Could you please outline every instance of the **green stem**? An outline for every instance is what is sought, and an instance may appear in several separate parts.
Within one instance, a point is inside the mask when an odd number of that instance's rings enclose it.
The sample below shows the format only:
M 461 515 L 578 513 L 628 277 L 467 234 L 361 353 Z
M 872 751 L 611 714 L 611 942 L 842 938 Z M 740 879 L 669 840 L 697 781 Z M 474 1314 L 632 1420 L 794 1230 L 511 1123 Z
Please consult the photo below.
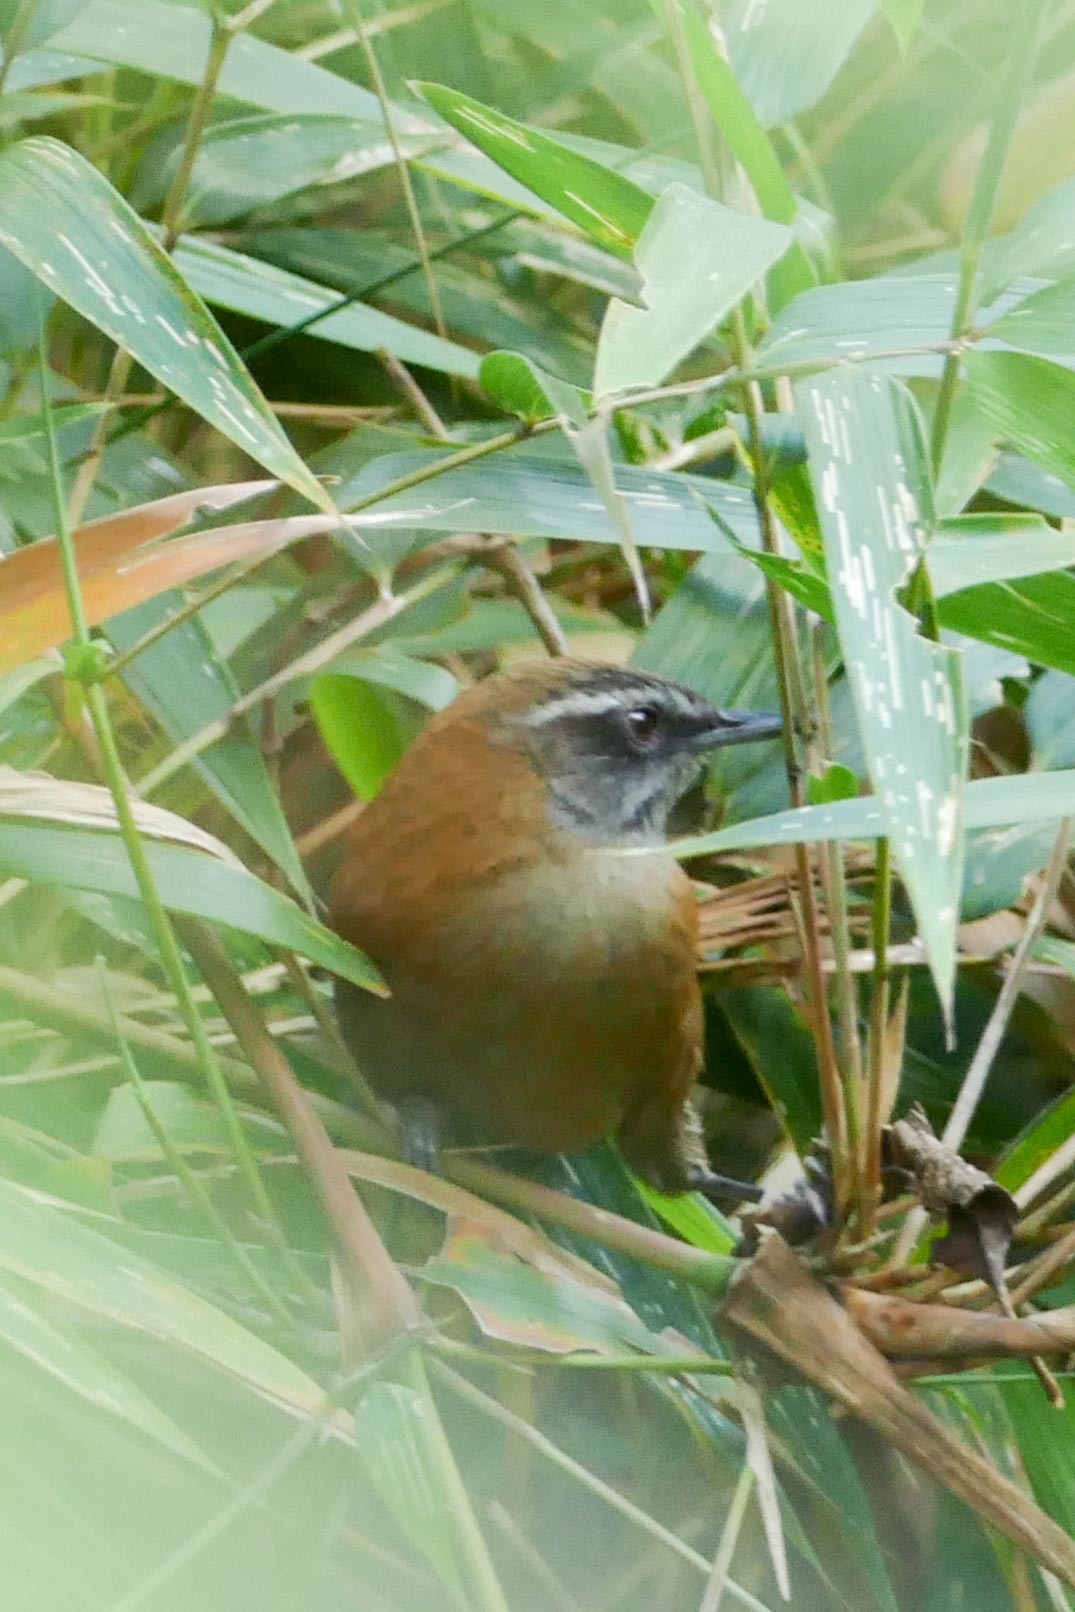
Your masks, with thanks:
M 716 1298 L 723 1298 L 743 1263 L 735 1257 L 709 1252 L 525 1178 L 513 1175 L 478 1157 L 450 1154 L 445 1161 L 445 1172 L 449 1179 L 481 1196 L 577 1234 L 670 1274 Z
M 476 1612 L 510 1612 L 456 1460 L 442 1423 L 421 1356 L 418 1351 L 410 1351 L 403 1360 L 398 1376 L 421 1398 L 428 1432 L 432 1434 L 433 1453 L 443 1504 L 441 1511 L 443 1522 L 454 1534 L 460 1558 L 469 1580 L 470 1597 L 469 1606 Z
M 856 978 L 850 966 L 851 940 L 847 883 L 843 848 L 840 842 L 830 842 L 820 848 L 825 875 L 825 887 L 834 961 L 834 986 L 840 1035 L 840 1050 L 845 1064 L 844 1079 L 850 1146 L 855 1165 L 856 1185 L 861 1186 L 862 1173 L 859 1162 L 862 1134 L 863 1059 L 859 1029 L 859 1004 Z M 827 629 L 825 623 L 818 623 L 812 634 L 813 683 L 818 727 L 818 740 L 823 758 L 832 758 L 835 748 L 824 647 Z
M 884 1118 L 882 1103 L 885 1068 L 885 1047 L 890 995 L 890 970 L 887 955 L 891 924 L 893 877 L 890 841 L 884 838 L 877 840 L 875 868 L 875 890 L 871 917 L 874 958 L 872 977 L 869 1059 L 867 1082 L 866 1151 L 862 1196 L 860 1206 L 862 1235 L 867 1238 L 872 1235 L 881 1190 L 881 1135 Z
M 158 892 L 130 804 L 128 789 L 104 694 L 90 662 L 95 652 L 82 599 L 73 540 L 67 520 L 58 445 L 51 411 L 44 321 L 39 322 L 39 366 L 49 465 L 57 522 L 57 537 L 74 640 L 80 654 L 83 692 L 97 743 L 105 778 L 113 798 L 118 823 L 138 888 L 159 948 L 160 959 L 198 1057 L 205 1079 L 221 1114 L 239 1168 L 253 1202 L 301 1290 L 309 1287 L 306 1274 L 294 1259 L 278 1223 L 196 1003 L 172 923 Z
M 211 9 L 211 36 L 205 71 L 196 93 L 187 126 L 182 153 L 162 213 L 162 246 L 170 254 L 178 238 L 180 219 L 199 149 L 217 92 L 220 77 L 233 33 L 231 21 L 221 18 L 214 5 Z M 68 504 L 66 518 L 71 526 L 77 525 L 83 514 L 109 441 L 110 411 L 105 410 L 98 421 L 86 456 L 78 470 Z M 111 402 L 123 394 L 133 365 L 133 359 L 124 349 L 116 349 L 103 393 L 105 402 Z
M 220 78 L 233 35 L 233 27 L 214 10 L 212 14 L 210 43 L 204 72 L 197 89 L 188 120 L 182 149 L 161 214 L 162 246 L 166 252 L 171 253 L 181 233 L 182 217 L 194 169 L 212 108 L 216 98 Z
M 1037 54 L 1040 26 L 1052 0 L 1026 0 L 1020 17 L 1013 18 L 1012 47 L 1005 83 L 989 128 L 986 144 L 977 172 L 971 204 L 962 239 L 960 273 L 952 330 L 953 341 L 958 344 L 971 334 L 975 315 L 978 272 L 983 247 L 995 209 L 1000 183 Z M 931 457 L 935 475 L 940 473 L 961 366 L 961 353 L 958 345 L 945 360 L 934 416 L 931 438 Z
M 432 315 L 437 332 L 442 339 L 447 339 L 447 330 L 438 289 L 433 273 L 424 231 L 411 177 L 408 161 L 399 143 L 384 79 L 376 53 L 368 34 L 358 0 L 344 0 L 344 5 L 364 54 L 374 90 L 381 107 L 382 116 L 391 146 L 426 285 Z
M 430 1346 L 436 1354 L 469 1361 L 485 1366 L 504 1364 L 557 1369 L 608 1370 L 653 1373 L 672 1376 L 713 1375 L 733 1377 L 739 1373 L 733 1361 L 703 1355 L 655 1356 L 637 1353 L 625 1354 L 599 1354 L 587 1352 L 567 1354 L 533 1351 L 496 1352 L 479 1348 L 442 1336 L 432 1341 Z
M 3 94 L 11 67 L 17 58 L 22 48 L 22 41 L 42 0 L 23 0 L 7 30 L 2 59 L 0 63 L 0 95 Z
M 139 1107 L 165 1158 L 196 1210 L 204 1219 L 212 1232 L 228 1250 L 245 1278 L 279 1320 L 290 1327 L 292 1316 L 277 1294 L 265 1280 L 216 1207 L 202 1180 L 189 1166 L 156 1114 L 147 1088 L 119 1021 L 106 975 L 101 969 L 102 992 L 120 1051 L 122 1064 Z
M 831 1150 L 836 1201 L 841 1209 L 848 1201 L 848 1129 L 844 1092 L 834 1043 L 821 954 L 820 927 L 810 847 L 800 843 L 795 850 L 798 888 L 804 919 L 806 977 L 814 1022 L 823 1112 Z M 806 804 L 797 741 L 808 725 L 806 682 L 800 657 L 794 600 L 771 578 L 765 580 L 773 638 L 775 667 L 784 722 L 783 741 L 792 807 Z M 730 320 L 729 341 L 746 414 L 756 502 L 764 551 L 777 558 L 783 553 L 779 530 L 769 499 L 763 435 L 764 403 L 757 381 L 746 379 L 754 363 L 741 305 L 736 307 Z M 697 87 L 677 0 L 665 0 L 665 11 L 694 130 L 701 168 L 710 194 L 719 201 L 726 186 L 710 144 L 711 128 L 706 107 Z M 782 366 L 773 379 L 783 378 L 788 371 Z

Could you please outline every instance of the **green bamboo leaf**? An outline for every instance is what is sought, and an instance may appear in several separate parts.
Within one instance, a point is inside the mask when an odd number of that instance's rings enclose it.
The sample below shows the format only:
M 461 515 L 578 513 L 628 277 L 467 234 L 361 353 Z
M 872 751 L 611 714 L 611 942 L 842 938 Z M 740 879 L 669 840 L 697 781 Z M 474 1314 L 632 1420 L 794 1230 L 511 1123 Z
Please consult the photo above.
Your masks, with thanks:
M 1001 338 L 1012 346 L 1033 353 L 1057 359 L 1075 357 L 1075 277 L 1033 293 L 986 328 L 989 335 Z
M 197 87 L 203 83 L 212 34 L 212 19 L 204 8 L 155 0 L 89 0 L 67 26 L 49 40 L 50 51 L 136 69 L 152 76 Z M 285 114 L 306 113 L 381 120 L 381 107 L 374 93 L 290 51 L 274 46 L 245 30 L 231 39 L 219 82 L 220 96 Z M 393 108 L 393 124 L 401 133 L 426 127 L 418 118 L 399 108 Z M 42 81 L 51 82 L 56 73 L 53 61 L 43 67 L 48 76 Z M 88 70 L 79 62 L 78 73 Z
M 188 234 L 178 243 L 173 260 L 191 288 L 210 303 L 276 326 L 288 326 L 330 308 L 335 309 L 310 327 L 310 337 L 354 350 L 372 352 L 386 347 L 404 362 L 469 378 L 477 376 L 480 360 L 475 352 L 360 302 L 339 309 L 340 293 L 316 282 L 206 240 Z
M 823 366 L 846 358 L 897 375 L 939 378 L 944 362 L 943 349 L 949 344 L 958 291 L 957 277 L 949 273 L 887 275 L 850 283 L 817 286 L 799 293 L 778 315 L 758 349 L 759 360 L 773 369 Z M 1028 288 L 1025 283 L 1002 294 L 981 318 L 999 320 L 1021 301 Z
M 1044 770 L 1075 766 L 1075 685 L 1070 674 L 1050 670 L 1034 681 L 1030 689 L 1023 711 L 1025 727 L 1031 742 L 1032 768 Z
M 621 543 L 621 532 L 579 463 L 528 452 L 499 454 L 494 462 L 467 464 L 407 491 L 392 494 L 353 521 L 360 531 L 367 527 L 373 532 L 387 520 L 420 530 L 444 532 L 484 531 L 519 537 L 551 537 Z M 751 548 L 760 544 L 756 508 L 750 488 L 701 477 L 616 463 L 612 471 L 616 491 L 624 498 L 638 546 L 729 553 L 732 545 L 726 531 Z M 413 452 L 384 455 L 367 463 L 336 495 L 343 510 L 393 481 L 432 464 L 440 454 Z
M 368 989 L 381 989 L 378 973 L 366 958 L 282 895 L 245 870 L 180 846 L 148 842 L 144 847 L 163 902 L 170 910 L 217 923 L 254 935 L 268 944 L 293 950 Z M 0 817 L 0 866 L 7 874 L 50 886 L 71 887 L 136 898 L 138 891 L 125 846 L 118 833 L 58 827 Z
M 957 295 L 957 278 L 949 273 L 914 276 L 882 276 L 857 282 L 816 287 L 802 292 L 777 317 L 758 349 L 758 358 L 768 366 L 797 365 L 849 357 L 861 360 L 874 353 L 921 349 L 921 355 L 898 359 L 877 359 L 893 373 L 939 374 L 943 359 L 927 350 L 949 340 Z
M 143 1082 L 144 1095 L 149 1099 L 153 1112 L 175 1151 L 231 1159 L 234 1149 L 228 1126 L 218 1107 L 195 1088 L 164 1080 Z M 131 1084 L 117 1086 L 109 1096 L 93 1139 L 93 1156 L 119 1163 L 158 1163 L 163 1156 L 160 1141 L 150 1125 Z M 294 1147 L 281 1122 L 260 1110 L 236 1106 L 251 1148 L 261 1154 L 287 1156 Z
M 0 423 L 0 482 L 19 482 L 47 473 L 47 429 L 45 413 L 34 411 Z M 107 404 L 76 404 L 53 407 L 52 414 L 58 445 L 65 458 L 72 458 L 88 448 L 96 423 L 107 410 Z
M 732 1254 L 738 1239 L 724 1215 L 711 1203 L 696 1192 L 677 1195 L 672 1197 L 658 1192 L 639 1180 L 637 1186 L 642 1198 L 654 1213 L 683 1240 L 709 1252 L 726 1255 Z
M 14 1276 L 92 1314 L 191 1351 L 280 1404 L 312 1414 L 324 1405 L 323 1393 L 314 1380 L 276 1350 L 202 1298 L 172 1280 L 160 1268 L 79 1222 L 73 1213 L 55 1208 L 50 1201 L 9 1181 L 0 1178 L 0 1267 Z
M 969 352 L 965 359 L 970 395 L 975 406 L 1009 444 L 1075 487 L 1075 444 L 1070 426 L 1075 412 L 1075 372 L 1042 358 L 1011 352 Z
M 906 51 L 920 28 L 926 0 L 882 0 L 882 9 L 902 50 Z
M 939 522 L 927 549 L 940 626 L 1060 672 L 1075 672 L 1075 576 L 1059 567 L 1075 564 L 1075 532 L 1048 526 L 1039 516 L 989 512 Z M 800 561 L 750 551 L 749 559 L 812 611 L 829 621 L 835 620 L 832 597 L 825 577 Z
M 482 361 L 479 377 L 482 387 L 490 398 L 507 412 L 516 414 L 530 425 L 557 415 L 580 426 L 586 419 L 588 398 L 580 389 L 550 373 L 523 354 L 511 351 L 497 351 L 487 355 Z
M 1026 1368 L 1011 1363 L 1001 1368 L 1022 1379 L 996 1385 L 1011 1421 L 1020 1460 L 1036 1499 L 1049 1515 L 1070 1532 L 1075 1530 L 1075 1476 L 1069 1457 L 1075 1430 L 1075 1406 L 1070 1401 L 1060 1406 L 1050 1404 L 1037 1381 Z
M 749 98 L 744 92 L 730 63 L 717 47 L 715 37 L 689 0 L 675 0 L 682 22 L 693 69 L 711 115 L 747 174 L 766 217 L 787 224 L 793 223 L 796 212 L 796 201 L 774 147 Z M 660 15 L 664 14 L 663 0 L 653 0 L 654 10 Z
M 614 297 L 608 305 L 598 343 L 593 390 L 599 397 L 635 387 L 657 386 L 710 333 L 792 243 L 792 232 L 785 226 L 735 212 L 683 185 L 672 185 L 658 198 L 635 246 L 635 263 L 643 279 L 642 308 Z
M 983 296 L 991 297 L 1023 275 L 1043 280 L 1062 280 L 1075 272 L 1075 240 L 1072 235 L 1071 222 L 1075 201 L 1075 179 L 1065 178 L 1062 182 L 1039 197 L 1007 234 L 987 243 L 983 263 Z
M 367 802 L 375 796 L 404 753 L 417 728 L 417 722 L 408 720 L 399 700 L 356 675 L 332 671 L 315 678 L 310 687 L 310 704 L 319 730 L 337 765 L 358 798 Z
M 450 88 L 425 81 L 412 86 L 443 118 L 529 190 L 552 205 L 556 210 L 609 250 L 624 258 L 629 255 L 651 212 L 654 198 L 630 180 L 558 141 Z
M 194 163 L 183 218 L 185 228 L 216 225 L 314 186 L 339 183 L 390 165 L 397 159 L 381 118 L 365 120 L 317 115 L 265 114 L 222 122 L 207 129 Z M 179 160 L 179 146 L 168 162 L 153 161 L 138 187 L 133 200 L 140 209 L 159 206 L 167 195 Z M 408 158 L 439 139 L 435 134 L 401 137 L 401 149 Z
M 195 1465 L 211 1471 L 215 1470 L 196 1444 L 161 1409 L 124 1374 L 73 1329 L 32 1306 L 24 1285 L 0 1278 L 0 1338 L 6 1346 L 17 1351 L 99 1410 L 103 1409 Z
M 888 835 L 887 815 L 877 795 L 788 810 L 745 821 L 724 829 L 671 842 L 671 851 L 682 858 L 757 847 L 834 840 L 867 840 Z M 1055 821 L 1075 813 L 1075 770 L 1060 770 L 1046 773 L 1020 774 L 970 781 L 962 793 L 962 817 L 966 831 L 1029 823 Z M 646 850 L 624 851 L 623 855 L 646 855 Z
M 1054 528 L 1038 515 L 1007 512 L 962 515 L 939 522 L 929 543 L 927 554 L 931 584 L 937 598 L 989 583 L 1004 582 L 1059 570 L 1075 564 L 1075 531 Z
M 564 1268 L 542 1269 L 492 1247 L 480 1236 L 458 1231 L 451 1236 L 442 1255 L 427 1262 L 415 1273 L 423 1282 L 452 1289 L 466 1302 L 486 1335 L 555 1354 L 584 1349 L 613 1353 L 631 1349 L 656 1357 L 677 1352 L 678 1345 L 650 1330 L 618 1292 L 609 1291 L 595 1273 L 592 1283 Z
M 227 718 L 240 694 L 224 657 L 217 652 L 204 623 L 197 615 L 169 627 L 165 635 L 142 650 L 125 668 L 122 678 L 177 746 L 213 722 Z M 309 893 L 305 876 L 277 791 L 271 779 L 260 744 L 247 718 L 229 722 L 223 738 L 191 761 L 235 821 L 264 848 L 300 895 Z M 172 590 L 109 619 L 105 631 L 118 652 L 132 647 L 144 634 L 169 621 L 183 604 L 182 596 Z
M 331 502 L 291 445 L 226 337 L 130 206 L 97 170 L 75 151 L 53 138 L 35 136 L 0 151 L 0 242 L 57 294 L 99 328 L 198 413 L 251 456 L 321 508 L 331 509 Z
M 959 654 L 922 638 L 914 620 L 896 600 L 896 592 L 907 583 L 935 521 L 921 424 L 909 393 L 896 382 L 848 368 L 805 382 L 797 389 L 823 535 L 836 621 L 867 765 L 945 1012 L 950 1012 L 955 966 L 955 936 L 964 857 L 960 799 L 968 755 L 968 716 Z
M 1068 571 L 1055 571 L 986 586 L 967 588 L 939 601 L 938 614 L 941 625 L 1062 672 L 1075 673 L 1075 575 Z
M 36 345 L 39 324 L 44 311 L 51 307 L 53 299 L 44 293 L 38 280 L 15 255 L 0 246 L 0 355 L 7 356 L 24 352 Z M 0 99 L 0 111 L 7 102 L 6 96 Z
M 762 6 L 754 0 L 725 0 L 720 9 L 720 24 L 734 71 L 759 121 L 767 128 L 789 121 L 817 102 L 829 87 L 857 39 L 877 8 L 877 0 L 844 0 L 837 6 L 829 0 L 769 0 Z
M 685 39 L 696 81 L 712 117 L 753 187 L 764 217 L 788 225 L 795 223 L 799 207 L 770 139 L 712 32 L 696 11 L 693 0 L 673 0 L 680 12 Z M 795 294 L 815 283 L 816 277 L 801 246 L 797 242 L 775 268 L 770 278 L 771 302 L 776 309 L 785 305 Z M 651 0 L 654 10 L 663 19 L 666 0 Z
M 453 1523 L 453 1510 L 441 1480 L 445 1436 L 434 1424 L 426 1398 L 408 1385 L 392 1382 L 375 1382 L 363 1396 L 355 1416 L 356 1450 L 366 1476 L 405 1535 L 433 1567 L 460 1607 L 472 1607 Z
M 85 0 L 38 0 L 25 27 L 19 31 L 18 45 L 19 51 L 28 51 L 43 43 L 66 26 L 85 5 Z M 0 37 L 8 49 L 10 28 L 21 12 L 25 17 L 26 9 L 20 0 L 0 0 Z

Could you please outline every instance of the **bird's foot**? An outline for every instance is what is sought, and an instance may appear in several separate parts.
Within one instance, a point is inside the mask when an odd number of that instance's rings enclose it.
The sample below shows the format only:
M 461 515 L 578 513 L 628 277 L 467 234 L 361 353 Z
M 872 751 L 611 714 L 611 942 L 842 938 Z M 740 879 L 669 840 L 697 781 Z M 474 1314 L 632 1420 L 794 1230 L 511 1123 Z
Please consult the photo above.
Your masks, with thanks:
M 721 1174 L 703 1166 L 691 1166 L 688 1178 L 688 1189 L 700 1192 L 705 1197 L 718 1203 L 734 1200 L 756 1203 L 762 1201 L 763 1189 L 754 1184 Z
M 404 1098 L 397 1107 L 397 1115 L 401 1153 L 405 1162 L 430 1174 L 441 1175 L 441 1150 L 443 1129 L 441 1111 L 433 1100 L 416 1092 Z

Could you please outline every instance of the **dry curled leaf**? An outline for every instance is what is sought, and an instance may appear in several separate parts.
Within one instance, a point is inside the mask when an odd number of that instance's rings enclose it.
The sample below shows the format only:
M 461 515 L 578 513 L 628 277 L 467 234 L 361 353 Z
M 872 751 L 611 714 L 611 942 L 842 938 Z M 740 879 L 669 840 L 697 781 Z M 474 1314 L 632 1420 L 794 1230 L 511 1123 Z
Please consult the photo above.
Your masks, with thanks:
M 102 786 L 79 781 L 60 779 L 41 771 L 21 771 L 3 764 L 0 768 L 0 818 L 37 821 L 118 832 L 119 824 L 111 791 Z M 139 832 L 152 839 L 190 846 L 235 867 L 243 865 L 231 850 L 213 835 L 167 809 L 132 798 L 130 805 Z
M 936 1137 L 923 1110 L 916 1105 L 907 1116 L 891 1125 L 887 1133 L 889 1163 L 911 1174 L 924 1206 L 933 1217 L 948 1219 L 948 1233 L 933 1244 L 932 1261 L 986 1280 L 1000 1299 L 1006 1296 L 1005 1267 L 1018 1212 L 1014 1199 L 990 1175 L 968 1162 Z

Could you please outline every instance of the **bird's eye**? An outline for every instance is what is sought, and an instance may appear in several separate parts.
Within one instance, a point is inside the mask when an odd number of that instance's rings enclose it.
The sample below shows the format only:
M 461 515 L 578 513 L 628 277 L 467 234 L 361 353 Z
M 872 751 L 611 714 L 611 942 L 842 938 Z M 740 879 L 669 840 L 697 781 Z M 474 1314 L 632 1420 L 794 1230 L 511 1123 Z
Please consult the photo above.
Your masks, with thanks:
M 651 746 L 657 738 L 660 722 L 659 712 L 653 706 L 638 706 L 626 711 L 626 723 L 632 739 L 638 746 Z

